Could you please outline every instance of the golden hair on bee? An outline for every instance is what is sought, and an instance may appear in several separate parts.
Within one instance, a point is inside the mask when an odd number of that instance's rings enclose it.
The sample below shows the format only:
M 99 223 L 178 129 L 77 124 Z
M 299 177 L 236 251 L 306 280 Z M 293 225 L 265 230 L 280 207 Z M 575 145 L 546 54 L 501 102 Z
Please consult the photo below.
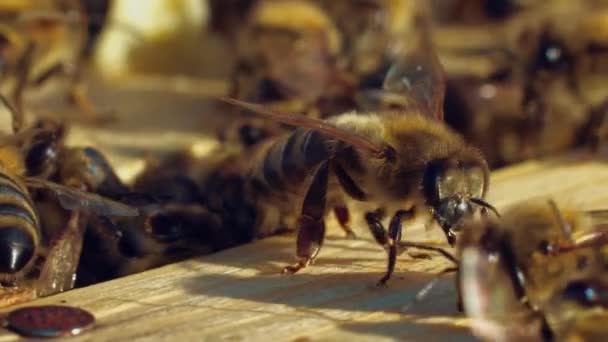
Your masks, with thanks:
M 334 54 L 338 53 L 341 45 L 339 32 L 331 19 L 320 7 L 309 1 L 293 0 L 286 0 L 282 1 L 262 1 L 254 8 L 250 20 L 255 26 L 262 27 L 280 29 L 286 29 L 298 32 L 313 32 L 324 33 L 330 52 Z

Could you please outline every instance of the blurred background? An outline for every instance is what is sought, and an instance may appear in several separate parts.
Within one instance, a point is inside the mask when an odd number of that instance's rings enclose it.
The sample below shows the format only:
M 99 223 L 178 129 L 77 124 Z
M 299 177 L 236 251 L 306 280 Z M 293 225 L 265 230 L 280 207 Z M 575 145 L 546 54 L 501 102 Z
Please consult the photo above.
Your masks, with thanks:
M 322 117 L 350 110 L 379 110 L 382 106 L 376 95 L 387 71 L 424 31 L 428 31 L 447 74 L 446 121 L 481 148 L 494 168 L 596 142 L 606 110 L 608 59 L 608 2 L 597 0 L 572 1 L 496 0 L 192 0 L 108 1 L 82 0 L 5 0 L 0 7 L 4 36 L 4 74 L 23 52 L 26 39 L 40 39 L 31 74 L 42 73 L 57 60 L 78 68 L 79 79 L 97 110 L 115 113 L 119 119 L 73 139 L 102 139 L 94 143 L 117 145 L 134 154 L 184 146 L 187 135 L 226 135 L 234 110 L 212 105 L 211 97 L 225 95 Z M 82 116 L 72 108 L 63 107 L 60 82 L 50 81 L 27 90 L 26 110 L 41 115 L 55 111 L 68 118 Z M 0 86 L 9 90 L 12 82 L 7 75 Z M 43 17 L 45 12 L 59 17 L 51 19 Z

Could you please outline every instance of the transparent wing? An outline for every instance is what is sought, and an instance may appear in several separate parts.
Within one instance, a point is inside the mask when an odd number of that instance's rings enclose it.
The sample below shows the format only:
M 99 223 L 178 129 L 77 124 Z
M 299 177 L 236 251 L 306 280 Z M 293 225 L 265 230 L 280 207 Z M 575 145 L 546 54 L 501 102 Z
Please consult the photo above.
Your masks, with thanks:
M 534 312 L 521 301 L 517 296 L 511 279 L 497 255 L 491 255 L 480 248 L 470 246 L 463 249 L 461 257 L 460 272 L 460 286 L 464 309 L 466 313 L 471 319 L 471 329 L 476 336 L 487 341 L 540 341 L 541 322 Z
M 251 103 L 230 98 L 221 97 L 219 100 L 251 111 L 266 118 L 295 127 L 302 127 L 316 130 L 323 134 L 330 136 L 356 147 L 368 150 L 379 155 L 383 153 L 383 149 L 365 137 L 350 131 L 341 129 L 332 124 L 325 121 L 297 114 L 283 112 L 269 109 L 257 104 Z
M 48 189 L 55 193 L 62 207 L 68 210 L 82 210 L 91 211 L 102 216 L 139 216 L 138 209 L 116 201 L 111 200 L 96 194 L 86 192 L 73 188 L 36 178 L 26 178 L 24 181 L 28 187 Z
M 85 228 L 87 221 L 79 211 L 72 212 L 68 221 L 67 226 L 55 240 L 46 256 L 46 261 L 41 270 L 40 276 L 36 286 L 36 291 L 39 296 L 46 296 L 74 288 L 76 277 L 76 272 L 82 249 Z
M 445 86 L 446 80 L 444 71 L 435 52 L 430 48 L 425 48 L 421 47 L 415 51 L 405 54 L 396 62 L 391 67 L 387 73 L 384 81 L 383 88 L 384 95 L 377 95 L 389 98 L 392 103 L 398 104 L 407 111 L 414 111 L 437 120 L 443 120 L 443 104 L 445 92 Z

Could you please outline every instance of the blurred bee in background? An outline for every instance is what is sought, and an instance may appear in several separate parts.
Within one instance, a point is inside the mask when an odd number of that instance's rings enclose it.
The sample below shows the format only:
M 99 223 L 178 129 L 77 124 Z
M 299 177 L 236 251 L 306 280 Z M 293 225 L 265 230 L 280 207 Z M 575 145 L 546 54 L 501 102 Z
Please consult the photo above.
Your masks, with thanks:
M 369 207 L 365 218 L 374 237 L 389 252 L 387 271 L 378 284 L 385 285 L 392 275 L 401 238 L 402 220 L 410 220 L 416 216 L 428 214 L 441 226 L 449 243 L 454 245 L 457 228 L 463 218 L 473 214 L 477 206 L 494 209 L 483 200 L 489 186 L 489 173 L 485 160 L 477 149 L 465 143 L 461 137 L 442 123 L 443 113 L 442 109 L 445 81 L 442 68 L 429 46 L 423 43 L 421 48 L 401 58 L 388 74 L 384 83 L 386 91 L 400 97 L 407 109 L 372 113 L 347 113 L 332 117 L 326 121 L 270 110 L 258 105 L 231 99 L 225 101 L 253 111 L 273 120 L 298 127 L 293 133 L 259 144 L 256 157 L 250 159 L 246 191 L 259 209 L 255 235 L 276 231 L 277 227 L 297 227 L 297 264 L 285 267 L 284 272 L 294 273 L 312 263 L 318 255 L 324 239 L 326 214 L 332 208 L 343 230 L 350 233 L 348 208 L 345 201 L 347 197 L 362 202 Z M 382 221 L 386 212 L 393 213 L 388 231 L 384 227 Z
M 523 340 L 562 341 L 592 341 L 604 339 L 608 332 L 605 323 L 608 318 L 608 280 L 606 276 L 608 232 L 606 226 L 608 216 L 604 210 L 587 211 L 565 206 L 558 206 L 554 201 L 532 200 L 517 205 L 504 212 L 501 218 L 486 218 L 465 225 L 459 244 L 460 268 L 459 272 L 460 286 L 464 307 L 472 322 L 473 331 L 477 336 L 490 341 L 519 341 Z
M 209 0 L 209 7 L 211 14 L 211 18 L 210 29 L 224 36 L 229 41 L 234 41 L 243 22 L 245 22 L 252 9 L 259 0 L 243 0 L 229 1 L 229 2 L 221 0 Z
M 433 13 L 436 20 L 444 24 L 480 25 L 498 22 L 508 19 L 516 15 L 521 11 L 527 9 L 535 4 L 535 1 L 502 0 L 435 0 L 431 1 Z
M 156 162 L 151 161 L 145 171 L 135 179 L 132 193 L 122 196 L 121 201 L 140 209 L 141 216 L 131 218 L 98 218 L 94 227 L 89 228 L 79 275 L 79 286 L 138 272 L 195 256 L 205 255 L 252 241 L 257 237 L 254 233 L 257 212 L 245 189 L 245 169 L 243 165 L 247 159 L 243 149 L 239 146 L 230 147 L 222 144 L 210 154 L 203 156 L 195 156 L 189 151 L 182 151 L 171 154 Z
M 18 110 L 13 113 L 19 116 L 13 118 L 13 130 L 18 132 L 24 125 L 23 95 L 27 90 L 37 88 L 43 93 L 42 85 L 53 83 L 48 81 L 52 79 L 60 79 L 59 75 L 68 81 L 68 101 L 76 106 L 89 119 L 101 118 L 95 116 L 95 109 L 86 96 L 81 79 L 87 35 L 88 20 L 78 1 L 38 0 L 29 2 L 23 2 L 23 6 L 13 7 L 0 5 L 0 88 L 4 94 L 10 94 L 12 101 Z
M 325 117 L 352 109 L 376 109 L 376 101 L 371 101 L 366 91 L 370 89 L 377 90 L 381 85 L 387 71 L 410 29 L 415 6 L 410 1 L 375 1 L 369 0 L 347 1 L 317 1 L 292 0 L 288 1 L 258 1 L 249 12 L 245 26 L 238 36 L 237 51 L 238 59 L 233 76 L 230 97 L 247 101 L 266 104 L 272 108 L 293 112 L 300 112 L 313 117 Z M 237 122 L 238 131 L 242 125 L 270 135 L 286 128 L 270 123 L 263 123 L 248 118 Z
M 483 72 L 467 72 L 463 70 L 448 70 L 449 77 L 447 98 L 445 106 L 447 122 L 465 135 L 467 139 L 482 149 L 492 167 L 498 167 L 518 161 L 558 152 L 589 142 L 596 134 L 598 118 L 602 117 L 602 104 L 608 97 L 605 87 L 601 85 L 607 75 L 602 64 L 608 43 L 607 35 L 603 34 L 605 11 L 594 8 L 574 9 L 567 7 L 541 13 L 531 10 L 523 12 L 512 18 L 497 30 L 491 31 L 494 38 L 493 45 L 465 47 L 459 52 L 469 49 L 470 54 L 464 53 L 465 58 L 484 56 L 481 61 L 491 65 Z M 438 41 L 439 49 L 446 61 L 459 59 L 453 52 L 459 48 Z M 568 11 L 568 17 L 575 17 L 567 25 L 556 21 L 564 16 L 564 11 Z
M 0 169 L 3 179 L 0 191 L 2 226 L 0 230 L 1 269 L 0 276 L 7 294 L 1 301 L 6 304 L 39 296 L 44 296 L 73 288 L 75 283 L 75 275 L 81 253 L 83 237 L 89 216 L 138 216 L 138 211 L 134 208 L 98 195 L 92 192 L 91 179 L 101 179 L 91 176 L 98 171 L 89 164 L 76 167 L 77 163 L 68 162 L 74 156 L 66 158 L 70 153 L 92 155 L 85 149 L 68 149 L 61 144 L 65 131 L 63 126 L 51 120 L 44 120 L 15 134 L 3 137 L 0 146 Z M 21 289 L 25 298 L 11 296 L 14 289 Z M 112 183 L 105 177 L 103 184 Z M 3 97 L 4 104 L 9 102 Z

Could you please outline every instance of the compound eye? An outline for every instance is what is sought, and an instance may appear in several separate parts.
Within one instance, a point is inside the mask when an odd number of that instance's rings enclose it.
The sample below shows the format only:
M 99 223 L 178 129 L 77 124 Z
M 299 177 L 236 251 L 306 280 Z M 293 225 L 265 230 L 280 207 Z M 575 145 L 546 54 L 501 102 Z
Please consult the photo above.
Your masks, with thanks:
M 567 67 L 569 63 L 569 55 L 567 50 L 565 46 L 560 42 L 554 39 L 548 37 L 544 37 L 541 41 L 538 54 L 538 61 L 539 65 L 542 69 L 555 71 L 560 70 Z
M 483 194 L 484 184 L 485 179 L 483 170 L 478 167 L 474 167 L 465 170 L 464 174 L 465 176 L 469 194 L 475 197 L 481 198 Z
M 270 135 L 267 132 L 260 128 L 249 124 L 245 124 L 239 128 L 239 136 L 242 143 L 246 146 L 251 146 L 256 144 L 262 141 Z
M 451 169 L 446 171 L 443 175 L 439 175 L 437 187 L 438 191 L 439 199 L 443 199 L 451 196 L 457 193 L 462 190 L 462 183 L 463 177 L 461 171 L 456 169 Z
M 28 175 L 31 176 L 38 175 L 44 172 L 49 167 L 52 165 L 57 157 L 57 147 L 54 141 L 50 141 L 46 140 L 38 143 L 31 147 L 25 158 L 25 163 Z
M 608 289 L 594 284 L 583 281 L 576 281 L 567 285 L 562 294 L 564 299 L 574 301 L 583 306 L 594 306 L 599 305 L 606 306 L 608 303 Z

